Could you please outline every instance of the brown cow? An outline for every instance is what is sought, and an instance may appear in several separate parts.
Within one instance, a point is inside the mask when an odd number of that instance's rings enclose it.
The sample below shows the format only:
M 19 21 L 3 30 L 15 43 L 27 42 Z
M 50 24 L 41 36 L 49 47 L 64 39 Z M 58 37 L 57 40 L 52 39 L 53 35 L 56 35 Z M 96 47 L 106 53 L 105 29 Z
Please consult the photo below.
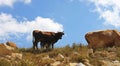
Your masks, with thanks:
M 85 38 L 88 43 L 88 45 L 89 47 L 94 49 L 95 51 L 96 48 L 105 47 L 120 46 L 120 35 L 119 31 L 115 30 L 101 30 L 103 31 L 90 32 L 85 35 Z
M 61 40 L 61 38 L 64 33 L 62 32 L 55 33 L 53 32 L 45 32 L 37 30 L 34 30 L 33 33 L 33 39 L 34 37 L 33 42 L 33 46 L 34 50 L 36 47 L 38 49 L 37 45 L 39 41 L 40 43 L 41 41 L 41 48 L 45 48 L 44 47 L 46 44 L 48 48 L 51 44 L 53 49 L 53 47 L 54 43 L 58 41 L 60 38 Z

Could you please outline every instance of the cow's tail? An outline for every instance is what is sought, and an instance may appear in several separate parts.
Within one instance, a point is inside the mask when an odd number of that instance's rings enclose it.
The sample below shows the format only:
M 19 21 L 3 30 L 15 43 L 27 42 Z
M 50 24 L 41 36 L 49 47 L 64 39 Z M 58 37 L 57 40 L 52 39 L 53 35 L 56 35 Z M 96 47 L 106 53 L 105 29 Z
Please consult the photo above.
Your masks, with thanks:
M 34 40 L 34 35 L 32 38 L 32 43 L 34 43 L 35 39 Z

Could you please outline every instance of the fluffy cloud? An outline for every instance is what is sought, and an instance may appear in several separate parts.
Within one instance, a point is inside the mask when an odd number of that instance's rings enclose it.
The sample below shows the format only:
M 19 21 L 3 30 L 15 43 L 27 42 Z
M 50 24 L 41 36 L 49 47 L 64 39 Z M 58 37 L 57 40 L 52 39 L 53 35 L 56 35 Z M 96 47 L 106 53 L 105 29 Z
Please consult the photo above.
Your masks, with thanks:
M 14 3 L 18 2 L 22 2 L 26 4 L 32 3 L 31 2 L 31 0 L 0 0 L 0 6 L 8 6 L 12 7 Z
M 49 18 L 43 18 L 39 16 L 34 19 L 35 20 L 29 21 L 27 20 L 18 22 L 17 19 L 13 18 L 14 17 L 10 14 L 2 13 L 0 15 L 0 40 L 8 39 L 9 38 L 13 38 L 13 36 L 16 36 L 18 38 L 24 35 L 28 35 L 26 37 L 26 39 L 31 39 L 32 38 L 31 34 L 34 29 L 36 29 L 44 31 L 50 31 L 54 32 L 63 31 L 63 26 L 60 24 Z
M 23 0 L 23 2 L 27 3 L 27 4 L 32 2 L 30 1 L 32 0 Z
M 95 6 L 95 12 L 99 13 L 100 17 L 100 19 L 104 19 L 105 20 L 104 24 L 107 25 L 111 25 L 116 27 L 120 27 L 120 0 L 87 0 L 90 2 L 94 4 Z

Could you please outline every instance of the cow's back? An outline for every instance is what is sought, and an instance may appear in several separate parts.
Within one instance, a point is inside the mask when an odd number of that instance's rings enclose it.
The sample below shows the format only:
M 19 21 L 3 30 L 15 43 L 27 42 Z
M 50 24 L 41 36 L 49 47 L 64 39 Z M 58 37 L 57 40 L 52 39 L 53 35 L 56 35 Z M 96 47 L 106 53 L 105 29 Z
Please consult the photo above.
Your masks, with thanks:
M 42 32 L 43 35 L 48 36 L 54 36 L 55 34 L 55 32 Z
M 36 36 L 40 34 L 41 32 L 41 34 L 43 33 L 39 30 L 34 30 L 33 32 L 33 36 Z
M 46 42 L 50 42 L 51 37 L 54 37 L 55 33 L 53 32 L 42 31 L 38 30 L 34 30 L 33 32 L 33 36 L 35 39 L 35 41 L 39 42 L 38 41 L 46 43 Z

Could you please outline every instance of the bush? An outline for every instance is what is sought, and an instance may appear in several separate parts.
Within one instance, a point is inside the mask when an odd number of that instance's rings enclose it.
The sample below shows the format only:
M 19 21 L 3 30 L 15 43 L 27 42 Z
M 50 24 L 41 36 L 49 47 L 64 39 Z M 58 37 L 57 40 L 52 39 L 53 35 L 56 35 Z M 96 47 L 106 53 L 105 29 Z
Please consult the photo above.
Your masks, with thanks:
M 16 66 L 34 66 L 36 65 L 32 62 L 28 60 L 23 60 L 19 62 L 18 62 Z

